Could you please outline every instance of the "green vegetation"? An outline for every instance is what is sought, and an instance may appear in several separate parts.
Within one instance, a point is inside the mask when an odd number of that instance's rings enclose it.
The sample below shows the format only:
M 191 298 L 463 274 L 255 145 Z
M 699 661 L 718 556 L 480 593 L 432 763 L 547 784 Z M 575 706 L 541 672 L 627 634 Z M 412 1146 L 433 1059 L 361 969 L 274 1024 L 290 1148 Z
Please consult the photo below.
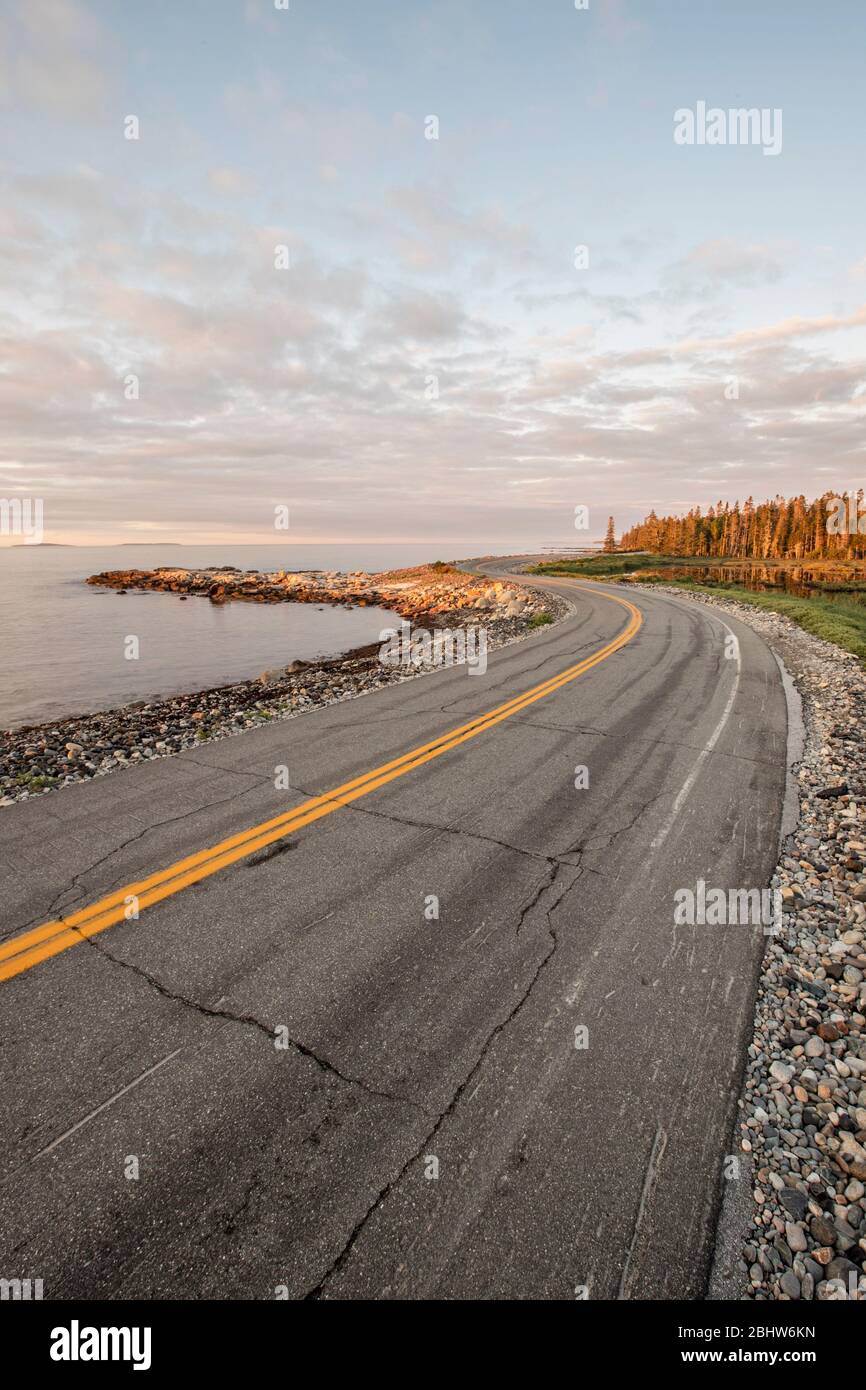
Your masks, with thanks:
M 823 593 L 838 593 L 854 595 L 866 594 L 866 582 L 854 580 L 845 583 L 821 581 L 813 578 L 809 580 L 810 587 Z
M 696 582 L 685 578 L 667 579 L 653 571 L 662 568 L 714 567 L 725 563 L 730 564 L 731 560 L 641 553 L 607 555 L 601 554 L 579 559 L 540 564 L 533 572 L 596 579 L 633 578 L 642 583 L 670 585 L 687 591 L 727 597 L 753 607 L 776 612 L 787 617 L 807 631 L 853 653 L 866 664 L 866 588 L 862 581 L 853 580 L 848 584 L 813 583 L 815 592 L 806 598 L 781 591 L 752 591 L 733 581 L 725 580 Z
M 18 773 L 15 779 L 16 785 L 21 786 L 33 791 L 40 791 L 44 789 L 55 785 L 59 782 L 59 778 L 48 774 Z
M 535 613 L 529 620 L 528 625 L 531 628 L 536 628 L 550 624 L 554 621 L 552 615 L 547 612 Z
M 861 661 L 866 662 L 866 606 L 855 599 L 849 601 L 825 598 L 821 595 L 802 597 L 780 593 L 752 592 L 734 584 L 700 585 L 686 580 L 676 581 L 677 587 L 711 595 L 723 590 L 724 596 L 754 607 L 777 612 L 789 618 L 805 630 L 857 655 Z
M 643 569 L 694 564 L 705 565 L 715 563 L 705 557 L 692 559 L 672 556 L 652 555 L 646 552 L 636 552 L 629 554 L 596 554 L 588 557 L 540 563 L 532 569 L 530 573 L 556 575 L 569 575 L 588 578 L 607 578 L 627 575 Z
M 711 595 L 720 594 L 753 607 L 776 612 L 791 619 L 805 630 L 835 644 L 866 662 L 866 606 L 862 584 L 823 586 L 812 596 L 802 597 L 782 592 L 754 592 L 732 581 L 697 583 L 687 579 L 667 580 L 651 571 L 658 567 L 686 567 L 690 564 L 707 565 L 707 560 L 670 556 L 602 556 L 538 566 L 537 573 L 566 574 L 589 579 L 613 579 L 634 575 L 642 583 L 665 583 L 684 590 Z

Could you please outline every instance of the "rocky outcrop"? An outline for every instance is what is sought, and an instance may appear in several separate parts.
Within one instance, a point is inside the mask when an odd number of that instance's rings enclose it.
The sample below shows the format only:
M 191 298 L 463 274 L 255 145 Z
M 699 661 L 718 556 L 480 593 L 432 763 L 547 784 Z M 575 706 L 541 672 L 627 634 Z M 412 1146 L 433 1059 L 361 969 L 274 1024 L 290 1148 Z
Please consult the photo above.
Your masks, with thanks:
M 243 571 L 231 566 L 194 570 L 170 567 L 156 569 L 111 571 L 91 576 L 87 583 L 121 592 L 148 590 L 203 597 L 214 603 L 237 601 L 264 603 L 285 602 L 387 607 L 412 622 L 440 618 L 448 626 L 453 620 L 526 617 L 545 611 L 545 598 L 505 581 L 467 574 L 447 564 L 437 564 L 383 573 L 278 570 L 270 572 Z

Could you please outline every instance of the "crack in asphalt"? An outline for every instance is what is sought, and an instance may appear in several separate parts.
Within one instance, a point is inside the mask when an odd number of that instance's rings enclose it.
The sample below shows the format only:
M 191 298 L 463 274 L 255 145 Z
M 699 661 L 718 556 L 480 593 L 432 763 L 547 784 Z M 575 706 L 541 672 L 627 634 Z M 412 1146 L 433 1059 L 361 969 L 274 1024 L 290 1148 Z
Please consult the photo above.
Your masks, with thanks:
M 600 840 L 604 841 L 602 848 L 609 849 L 614 840 L 632 829 L 654 802 L 664 798 L 665 792 L 655 794 L 641 804 L 631 820 L 625 824 L 614 828 L 609 831 L 601 831 L 578 841 L 563 853 L 570 854 L 583 854 L 589 846 L 593 845 L 595 841 Z
M 530 850 L 506 841 L 474 831 L 456 824 L 446 825 L 429 822 L 424 822 L 354 803 L 343 804 L 336 800 L 342 809 L 381 819 L 411 828 L 421 828 L 475 840 L 497 846 L 519 855 L 550 864 L 563 863 L 568 867 L 578 867 L 562 857 L 574 851 L 568 849 L 557 855 L 548 855 L 541 851 Z M 301 788 L 292 788 L 306 796 L 316 795 Z
M 115 956 L 93 937 L 85 936 L 78 928 L 73 928 L 85 943 L 111 963 L 136 975 L 166 999 L 178 1003 L 208 1019 L 215 1019 L 255 1028 L 269 1038 L 272 1045 L 277 1035 L 276 1027 L 268 1024 L 250 1014 L 239 1014 L 202 1003 L 171 989 L 145 968 L 134 963 Z M 297 1052 L 343 1083 L 357 1087 L 372 1097 L 406 1105 L 425 1113 L 424 1107 L 409 1097 L 376 1088 L 362 1078 L 345 1073 L 331 1061 L 297 1039 L 288 1037 L 287 1042 Z
M 238 775 L 253 778 L 258 782 L 273 782 L 273 775 L 268 773 L 257 773 L 236 768 L 228 768 L 216 763 L 205 762 L 191 756 L 189 750 L 181 750 L 176 756 L 205 770 L 212 771 L 220 771 L 230 775 Z M 252 732 L 252 730 L 243 730 L 240 732 Z
M 537 728 L 543 730 L 596 736 L 605 739 L 621 737 L 618 730 L 604 730 L 540 723 L 536 721 L 524 720 L 515 717 L 508 721 L 503 721 L 503 727 L 515 728 L 519 726 Z M 692 745 L 679 740 L 660 738 L 656 739 L 631 736 L 629 741 L 634 745 L 641 745 L 651 748 L 659 746 L 673 748 L 698 753 L 704 751 L 703 745 Z M 748 763 L 757 766 L 775 766 L 774 760 L 750 757 L 731 750 L 721 750 L 715 748 L 711 751 L 717 756 Z
M 234 1235 L 239 1225 L 249 1209 L 252 1203 L 253 1196 L 261 1186 L 262 1180 L 257 1169 L 251 1175 L 246 1185 L 244 1193 L 240 1201 L 231 1209 L 220 1217 L 219 1231 L 215 1228 L 203 1233 L 202 1240 L 202 1246 L 219 1234 L 226 1236 Z
M 596 643 L 604 640 L 603 634 L 595 634 L 586 641 L 582 643 L 575 649 L 564 652 L 555 652 L 546 657 L 532 668 L 532 673 L 534 677 L 547 665 L 555 661 L 561 661 L 564 657 L 573 664 L 579 659 L 580 653 L 588 649 L 593 650 Z M 502 680 L 484 685 L 483 692 L 485 696 L 510 684 L 518 676 L 527 672 L 504 674 Z M 436 712 L 446 713 L 466 698 L 466 693 L 437 707 Z M 516 691 L 515 698 L 527 691 Z
M 582 867 L 552 861 L 547 878 L 532 900 L 520 913 L 519 928 L 529 911 L 537 906 L 543 893 L 555 887 L 562 868 L 572 867 L 577 871 L 555 901 L 545 908 L 546 929 L 551 941 L 520 997 L 506 1015 L 488 1033 L 471 1067 L 454 1091 L 451 1098 L 413 1152 L 394 1177 L 388 1180 L 356 1223 L 343 1245 L 316 1285 L 303 1294 L 303 1300 L 319 1300 L 325 1295 L 327 1286 L 344 1266 L 373 1214 L 391 1194 L 455 1110 L 466 1091 L 483 1065 L 495 1041 L 517 1016 L 528 1001 L 536 984 L 557 950 L 559 939 L 551 921 L 552 913 L 560 907 L 564 899 L 583 875 Z
M 529 914 L 538 904 L 542 895 L 554 885 L 561 863 L 549 858 L 547 876 L 542 880 L 525 905 L 521 908 L 515 930 L 515 937 L 519 937 L 524 922 Z M 549 925 L 549 912 L 548 914 L 548 927 Z M 579 863 L 575 867 L 579 869 Z
M 511 721 L 504 721 L 510 723 L 514 726 L 536 728 L 548 731 L 576 734 L 594 735 L 607 738 L 612 736 L 608 731 L 574 726 L 569 726 L 546 723 L 514 716 Z
M 150 824 L 137 831 L 89 865 L 75 873 L 67 886 L 57 892 L 48 907 L 24 924 L 16 926 L 6 933 L 0 933 L 0 941 L 10 937 L 36 924 L 51 918 L 62 898 L 68 893 L 76 891 L 76 902 L 86 891 L 79 881 L 97 869 L 109 859 L 123 851 L 150 832 L 184 820 L 215 808 L 252 790 L 252 786 L 240 791 L 236 790 L 230 794 L 181 813 Z M 65 905 L 64 914 L 77 905 L 74 901 Z M 238 776 L 257 776 L 240 772 Z M 64 921 L 65 917 L 61 915 L 58 920 Z

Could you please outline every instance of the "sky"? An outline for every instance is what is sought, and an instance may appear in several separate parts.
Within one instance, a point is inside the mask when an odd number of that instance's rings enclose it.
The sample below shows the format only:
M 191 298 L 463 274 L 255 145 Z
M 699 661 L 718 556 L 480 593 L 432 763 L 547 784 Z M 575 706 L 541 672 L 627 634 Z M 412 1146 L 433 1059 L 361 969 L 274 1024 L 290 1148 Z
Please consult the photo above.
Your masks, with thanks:
M 866 4 L 848 0 L 556 0 L 286 0 L 11 0 L 0 0 L 0 499 L 41 498 L 48 542 L 441 541 L 467 544 L 466 553 L 584 542 L 646 516 L 743 498 L 824 491 L 862 483 L 866 365 L 866 197 L 863 176 Z M 776 122 L 777 152 L 764 143 L 677 143 L 677 112 L 756 107 Z M 575 507 L 589 508 L 589 529 L 575 530 Z

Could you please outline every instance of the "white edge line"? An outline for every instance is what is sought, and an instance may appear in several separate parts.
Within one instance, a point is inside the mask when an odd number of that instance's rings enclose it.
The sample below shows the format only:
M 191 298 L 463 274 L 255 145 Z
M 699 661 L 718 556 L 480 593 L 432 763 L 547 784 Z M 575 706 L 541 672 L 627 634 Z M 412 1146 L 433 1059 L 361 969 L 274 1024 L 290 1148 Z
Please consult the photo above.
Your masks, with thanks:
M 742 665 L 739 640 L 726 623 L 714 613 L 715 618 L 735 642 L 737 659 L 735 680 L 721 717 L 708 742 L 698 755 L 693 768 L 677 795 L 673 806 L 660 831 L 651 843 L 651 850 L 657 850 L 664 843 L 681 809 L 693 787 L 704 761 L 713 750 L 728 720 L 738 691 Z

